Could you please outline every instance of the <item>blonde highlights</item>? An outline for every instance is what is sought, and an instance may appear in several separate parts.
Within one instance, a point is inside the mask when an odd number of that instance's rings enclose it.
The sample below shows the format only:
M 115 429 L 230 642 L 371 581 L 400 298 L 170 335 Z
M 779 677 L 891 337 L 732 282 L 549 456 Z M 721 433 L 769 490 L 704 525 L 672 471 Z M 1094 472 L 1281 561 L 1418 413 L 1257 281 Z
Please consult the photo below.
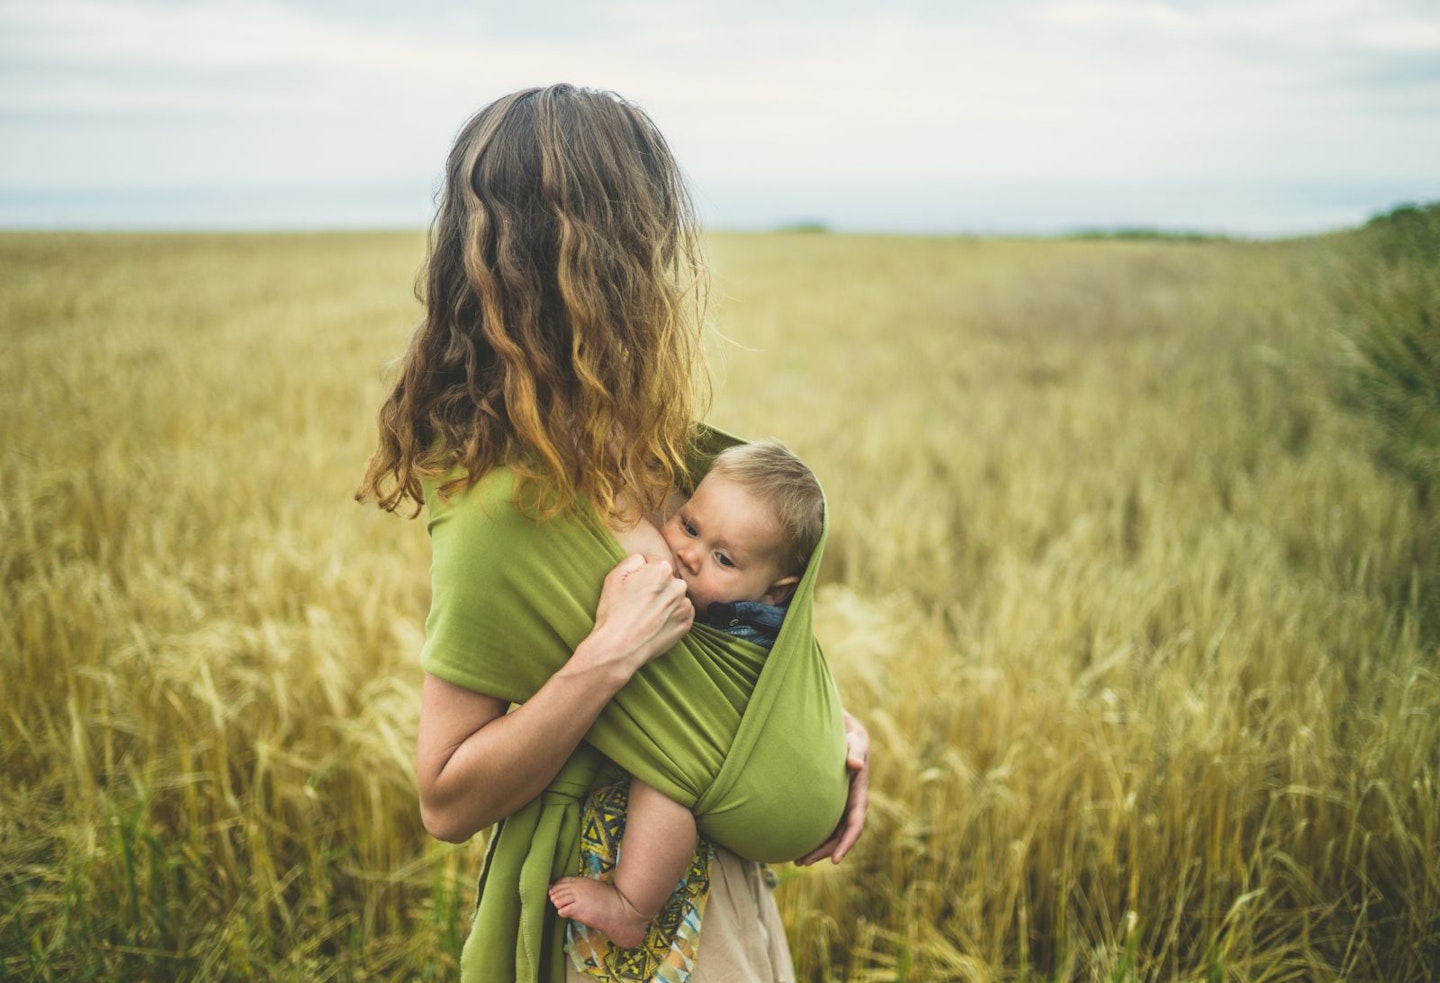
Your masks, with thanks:
M 426 312 L 402 360 L 397 381 L 379 413 L 379 446 L 370 459 L 357 497 L 393 511 L 406 500 L 423 505 L 422 479 L 439 479 L 441 495 L 459 491 L 501 465 L 517 473 L 525 506 L 540 517 L 574 512 L 588 503 L 604 516 L 654 511 L 683 472 L 684 451 L 706 392 L 698 337 L 704 314 L 704 278 L 693 208 L 669 147 L 644 111 L 610 93 L 559 85 L 506 95 L 478 112 L 460 131 L 448 159 L 443 194 L 431 233 L 422 297 Z

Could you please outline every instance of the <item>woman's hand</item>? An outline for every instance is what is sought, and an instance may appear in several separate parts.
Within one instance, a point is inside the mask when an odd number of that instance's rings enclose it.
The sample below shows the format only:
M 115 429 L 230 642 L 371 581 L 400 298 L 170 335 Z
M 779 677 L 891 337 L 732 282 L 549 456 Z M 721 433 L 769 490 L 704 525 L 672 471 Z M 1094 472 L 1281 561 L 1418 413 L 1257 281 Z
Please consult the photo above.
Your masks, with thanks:
M 527 701 L 510 712 L 508 702 L 462 688 L 427 674 L 422 688 L 417 767 L 422 817 L 427 830 L 440 839 L 459 843 L 530 802 L 553 779 L 604 707 L 642 665 L 673 647 L 692 625 L 693 609 L 682 582 L 674 577 L 670 563 L 634 554 L 622 561 L 605 578 L 594 630 L 582 641 L 568 661 Z
M 796 861 L 797 865 L 808 866 L 828 856 L 837 865 L 856 843 L 863 831 L 868 807 L 868 798 L 870 737 L 864 726 L 848 712 L 843 713 L 847 747 L 846 767 L 850 772 L 850 784 L 846 805 L 839 824 L 831 838 L 811 852 Z
M 687 596 L 684 582 L 674 576 L 673 566 L 668 560 L 652 558 L 636 553 L 622 560 L 605 578 L 591 637 L 605 644 L 582 646 L 575 654 L 575 659 L 584 659 L 595 650 L 621 660 L 626 677 L 645 664 L 673 647 L 692 627 L 695 609 Z

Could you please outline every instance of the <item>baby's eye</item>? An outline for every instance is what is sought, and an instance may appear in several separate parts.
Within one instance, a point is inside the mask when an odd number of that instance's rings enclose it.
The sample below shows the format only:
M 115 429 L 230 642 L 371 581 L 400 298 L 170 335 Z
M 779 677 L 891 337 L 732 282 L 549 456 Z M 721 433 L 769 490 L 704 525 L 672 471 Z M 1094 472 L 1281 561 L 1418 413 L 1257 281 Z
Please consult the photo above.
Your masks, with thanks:
M 686 534 L 693 537 L 698 534 L 694 525 L 689 521 L 682 518 L 680 521 L 681 527 Z
M 722 553 L 717 553 L 716 556 L 717 562 L 723 567 L 731 568 L 735 566 L 734 561 L 729 556 Z

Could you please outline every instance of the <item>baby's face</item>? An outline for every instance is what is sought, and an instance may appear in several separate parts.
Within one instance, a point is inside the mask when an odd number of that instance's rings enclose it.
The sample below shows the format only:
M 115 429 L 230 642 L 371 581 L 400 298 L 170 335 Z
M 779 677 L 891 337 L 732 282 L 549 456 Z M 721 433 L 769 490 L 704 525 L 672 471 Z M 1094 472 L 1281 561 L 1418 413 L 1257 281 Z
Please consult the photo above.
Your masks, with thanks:
M 778 551 L 782 530 L 772 512 L 744 487 L 718 474 L 703 478 L 692 497 L 663 525 L 661 533 L 673 556 L 678 577 L 683 580 L 697 612 L 705 612 L 713 602 L 761 601 L 777 603 L 784 598 L 772 596 L 771 588 L 781 576 Z

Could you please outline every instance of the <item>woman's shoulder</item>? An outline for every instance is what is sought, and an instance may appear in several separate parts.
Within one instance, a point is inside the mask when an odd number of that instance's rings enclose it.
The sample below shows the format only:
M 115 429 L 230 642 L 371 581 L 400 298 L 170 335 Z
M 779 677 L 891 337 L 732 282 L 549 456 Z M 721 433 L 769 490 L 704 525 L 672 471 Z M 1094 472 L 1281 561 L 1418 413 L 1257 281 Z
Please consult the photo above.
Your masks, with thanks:
M 582 507 L 571 513 L 548 515 L 536 503 L 527 501 L 528 487 L 518 474 L 509 467 L 500 466 L 492 469 L 477 479 L 455 483 L 449 488 L 444 477 L 425 483 L 427 526 L 434 548 L 449 546 L 466 551 L 482 543 L 488 551 L 511 549 L 524 552 L 533 559 L 552 555 L 555 551 L 573 548 L 579 536 L 583 541 L 595 537 L 610 538 L 608 533 L 599 530 L 593 511 Z
M 551 528 L 555 523 L 536 521 L 533 511 L 526 510 L 520 501 L 521 483 L 509 468 L 494 468 L 478 479 L 449 483 L 442 477 L 423 486 L 426 500 L 426 526 L 434 551 L 457 550 L 463 555 L 483 546 L 486 552 L 532 549 L 537 540 L 553 537 L 558 531 Z
M 433 521 L 436 516 L 449 513 L 457 509 L 468 510 L 478 507 L 482 510 L 516 511 L 516 478 L 509 466 L 496 466 L 477 478 L 466 475 L 460 468 L 439 476 L 422 478 L 421 483 L 426 507 Z

